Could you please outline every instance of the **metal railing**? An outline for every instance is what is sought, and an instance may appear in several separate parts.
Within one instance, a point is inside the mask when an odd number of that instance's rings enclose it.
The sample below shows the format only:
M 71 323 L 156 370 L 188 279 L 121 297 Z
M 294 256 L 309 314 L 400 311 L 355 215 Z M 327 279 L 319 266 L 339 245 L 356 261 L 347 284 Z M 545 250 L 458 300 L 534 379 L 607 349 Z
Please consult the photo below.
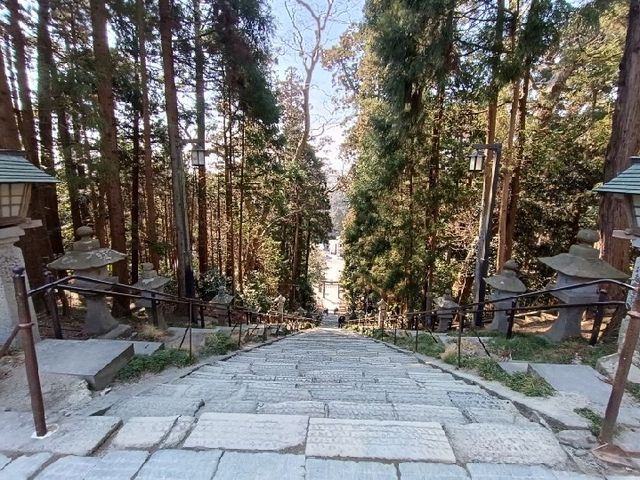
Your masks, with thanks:
M 611 279 L 602 279 L 571 285 L 541 290 L 495 299 L 447 308 L 441 308 L 416 312 L 408 312 L 403 315 L 392 316 L 388 321 L 394 328 L 394 345 L 397 339 L 397 322 L 401 321 L 401 326 L 415 326 L 415 342 L 414 351 L 418 351 L 418 341 L 420 317 L 424 317 L 423 325 L 435 342 L 437 342 L 432 330 L 433 323 L 440 312 L 447 312 L 449 318 L 457 319 L 457 368 L 461 367 L 461 340 L 467 316 L 483 309 L 485 306 L 507 301 L 511 302 L 509 309 L 494 308 L 494 312 L 503 311 L 508 312 L 508 325 L 507 338 L 512 338 L 516 312 L 558 310 L 563 308 L 586 307 L 597 307 L 589 343 L 594 346 L 597 342 L 606 306 L 626 307 L 626 301 L 606 299 L 606 291 L 599 289 L 599 299 L 595 302 L 565 304 L 561 303 L 521 306 L 517 304 L 524 299 L 535 298 L 548 294 L 596 285 L 611 285 L 635 292 L 635 296 L 628 312 L 629 324 L 622 346 L 619 351 L 619 359 L 612 386 L 612 391 L 608 401 L 599 438 L 602 448 L 611 448 L 615 451 L 611 444 L 634 353 L 640 336 L 640 281 L 634 281 L 634 285 Z M 348 321 L 363 326 L 379 323 L 374 316 L 366 316 Z M 469 321 L 469 326 L 476 334 L 486 353 L 491 355 L 475 330 L 473 321 Z M 428 316 L 432 320 L 431 325 L 426 320 Z M 385 324 L 383 323 L 383 337 Z
M 48 281 L 45 285 L 28 291 L 23 268 L 15 268 L 13 279 L 15 295 L 18 308 L 18 323 L 0 349 L 0 357 L 7 353 L 14 340 L 19 334 L 24 355 L 36 435 L 41 437 L 47 434 L 44 405 L 40 383 L 33 331 L 34 326 L 29 305 L 29 298 L 39 295 L 44 295 L 45 304 L 51 319 L 55 338 L 63 339 L 63 332 L 58 312 L 55 291 L 67 291 L 84 294 L 126 298 L 133 300 L 143 300 L 151 303 L 151 315 L 154 326 L 158 326 L 158 308 L 160 304 L 187 305 L 188 322 L 178 348 L 182 348 L 188 334 L 189 358 L 193 358 L 192 343 L 193 326 L 199 324 L 201 328 L 205 327 L 205 311 L 213 306 L 221 306 L 227 310 L 227 325 L 231 327 L 230 336 L 238 329 L 238 339 L 237 348 L 241 349 L 243 338 L 243 325 L 247 325 L 244 335 L 245 340 L 250 338 L 263 325 L 262 341 L 266 341 L 270 329 L 275 326 L 274 336 L 299 331 L 301 323 L 312 321 L 308 317 L 288 314 L 284 315 L 264 314 L 241 308 L 234 309 L 230 306 L 222 304 L 214 304 L 195 298 L 186 298 L 158 291 L 77 275 L 73 275 L 54 280 L 52 275 L 47 272 L 45 277 Z M 86 285 L 109 286 L 111 288 L 92 288 Z M 195 319 L 196 309 L 199 313 L 199 323 Z M 240 320 L 231 320 L 239 316 Z M 77 285 L 81 281 L 85 285 Z

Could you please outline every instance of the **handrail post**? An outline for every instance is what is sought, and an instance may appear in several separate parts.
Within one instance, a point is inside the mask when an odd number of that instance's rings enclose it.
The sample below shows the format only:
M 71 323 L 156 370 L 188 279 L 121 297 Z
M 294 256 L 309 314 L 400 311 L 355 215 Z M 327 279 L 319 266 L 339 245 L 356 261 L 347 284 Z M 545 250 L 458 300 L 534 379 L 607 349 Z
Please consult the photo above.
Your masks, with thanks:
M 418 348 L 418 334 L 419 336 L 418 327 L 418 320 L 415 315 L 414 313 L 412 316 L 413 323 L 414 321 L 415 333 L 415 339 L 414 352 L 416 352 L 417 354 Z
M 159 326 L 157 301 L 155 293 L 151 293 L 151 310 L 152 322 L 155 327 Z
M 602 443 L 611 443 L 614 432 L 617 419 L 634 353 L 640 334 L 640 288 L 636 286 L 635 298 L 631 309 L 628 314 L 629 318 L 629 323 L 622 348 L 619 354 L 619 361 L 616 372 L 611 393 L 606 409 L 599 440 Z
M 593 346 L 597 343 L 604 314 L 604 306 L 599 304 L 596 308 L 593 326 L 590 339 L 589 344 Z M 599 295 L 598 302 L 601 303 L 606 301 L 606 297 L 607 291 L 603 289 L 599 289 Z
M 32 411 L 36 433 L 39 438 L 47 434 L 47 428 L 45 418 L 45 412 L 39 374 L 37 357 L 33 335 L 33 325 L 29 308 L 24 269 L 24 268 L 14 268 L 14 274 L 13 281 L 18 312 L 18 326 L 20 330 L 22 346 L 25 357 L 25 365 L 30 395 Z
M 512 299 L 510 309 L 508 313 L 508 324 L 506 338 L 511 339 L 512 337 L 515 319 L 515 312 L 517 307 L 518 299 L 517 297 Z
M 192 357 L 192 341 L 193 319 L 193 306 L 191 301 L 189 300 L 188 304 L 189 310 L 189 358 L 191 361 Z
M 63 335 L 60 323 L 55 295 L 54 287 L 52 286 L 45 290 L 45 300 L 47 308 L 51 317 L 52 326 L 54 333 L 55 339 L 63 339 Z M 51 272 L 47 270 L 44 275 L 45 283 L 50 284 L 54 282 L 54 277 Z
M 242 321 L 240 321 L 239 326 L 239 331 L 238 346 L 238 350 L 241 346 L 242 336 Z
M 397 343 L 397 316 L 394 320 L 394 345 L 398 344 Z
M 465 310 L 459 310 L 458 313 L 459 325 L 458 325 L 457 348 L 457 369 L 461 368 L 461 346 L 462 334 L 464 327 L 464 325 L 466 314 Z

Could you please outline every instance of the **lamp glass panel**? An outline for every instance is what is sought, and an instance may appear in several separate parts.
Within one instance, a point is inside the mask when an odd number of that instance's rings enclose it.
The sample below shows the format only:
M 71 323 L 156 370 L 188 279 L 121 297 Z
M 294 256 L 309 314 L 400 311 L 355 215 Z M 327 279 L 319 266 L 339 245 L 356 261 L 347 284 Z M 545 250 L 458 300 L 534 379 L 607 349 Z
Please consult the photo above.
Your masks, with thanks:
M 485 157 L 483 153 L 477 150 L 470 154 L 469 159 L 469 170 L 473 172 L 478 172 L 483 170 Z
M 31 184 L 19 183 L 0 183 L 0 221 L 6 223 L 8 219 L 21 219 L 26 217 L 27 213 L 30 189 Z
M 205 166 L 205 151 L 201 149 L 192 149 L 191 154 L 192 166 L 196 167 Z
M 632 195 L 632 208 L 634 227 L 638 228 L 639 226 L 640 228 L 640 195 Z

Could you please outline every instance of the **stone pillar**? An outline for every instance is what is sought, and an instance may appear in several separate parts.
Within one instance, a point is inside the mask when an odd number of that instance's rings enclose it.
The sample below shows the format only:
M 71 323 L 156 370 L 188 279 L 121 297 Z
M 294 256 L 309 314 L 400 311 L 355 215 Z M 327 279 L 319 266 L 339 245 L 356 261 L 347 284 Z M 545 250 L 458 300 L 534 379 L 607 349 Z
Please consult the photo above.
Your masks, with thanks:
M 381 299 L 377 304 L 379 310 L 378 313 L 378 328 L 383 331 L 387 316 L 387 304 L 385 300 Z
M 17 304 L 15 298 L 15 293 L 13 284 L 14 268 L 25 268 L 24 259 L 21 250 L 14 245 L 25 233 L 21 226 L 12 226 L 10 227 L 0 228 L 0 346 L 4 343 L 11 334 L 18 321 Z M 29 300 L 29 307 L 31 311 L 31 317 L 34 324 L 33 329 L 34 338 L 37 342 L 40 339 L 36 315 L 31 300 Z M 12 345 L 19 346 L 19 335 Z M 27 289 L 29 289 L 28 279 L 26 279 L 27 285 Z
M 163 294 L 165 285 L 170 282 L 170 278 L 159 276 L 155 270 L 152 263 L 142 263 L 141 279 L 132 286 L 142 289 L 156 291 Z M 140 293 L 140 298 L 135 301 L 136 306 L 147 310 L 153 308 L 152 301 L 153 297 L 151 293 L 145 291 Z M 165 331 L 167 327 L 165 316 L 165 304 L 156 301 L 157 327 Z
M 520 280 L 516 274 L 518 266 L 516 262 L 510 259 L 504 265 L 502 271 L 495 275 L 485 279 L 486 283 L 493 288 L 494 291 L 490 298 L 498 301 L 494 303 L 495 309 L 501 311 L 495 311 L 493 320 L 489 327 L 490 330 L 496 330 L 506 334 L 508 330 L 509 323 L 508 316 L 506 309 L 511 307 L 511 300 L 500 301 L 500 300 L 526 292 L 526 287 Z
M 435 303 L 438 308 L 437 314 L 438 320 L 438 324 L 436 332 L 441 333 L 446 333 L 449 329 L 455 314 L 455 309 L 460 306 L 452 299 L 451 291 L 447 290 L 442 297 L 436 298 Z

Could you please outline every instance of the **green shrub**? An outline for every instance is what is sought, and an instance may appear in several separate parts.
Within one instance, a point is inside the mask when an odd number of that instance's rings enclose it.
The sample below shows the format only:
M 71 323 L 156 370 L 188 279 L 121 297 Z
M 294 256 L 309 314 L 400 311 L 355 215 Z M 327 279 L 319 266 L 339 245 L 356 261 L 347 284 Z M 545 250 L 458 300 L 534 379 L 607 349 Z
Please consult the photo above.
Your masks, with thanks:
M 147 373 L 158 373 L 169 367 L 185 367 L 193 364 L 196 360 L 194 356 L 189 357 L 189 352 L 183 350 L 173 349 L 160 350 L 150 355 L 135 355 L 133 359 L 122 369 L 118 373 L 117 380 L 126 381 L 134 380 Z
M 556 343 L 550 342 L 542 336 L 530 334 L 515 335 L 510 340 L 503 337 L 495 337 L 490 340 L 489 347 L 492 352 L 501 357 L 509 357 L 515 360 L 520 360 L 532 362 L 571 364 L 577 356 L 585 364 L 594 366 L 600 357 L 614 353 L 617 347 L 615 343 L 602 343 L 592 347 L 585 339 L 574 339 Z
M 221 332 L 216 332 L 206 336 L 204 347 L 200 350 L 199 355 L 202 357 L 206 357 L 216 355 L 223 355 L 229 352 L 237 349 L 237 341 L 233 340 L 228 334 Z
M 638 402 L 640 402 L 640 384 L 636 383 L 628 382 L 626 386 L 626 389 L 629 394 Z
M 600 415 L 589 408 L 578 408 L 574 409 L 574 412 L 590 421 L 591 425 L 590 430 L 594 436 L 598 437 L 602 426 L 603 419 Z

